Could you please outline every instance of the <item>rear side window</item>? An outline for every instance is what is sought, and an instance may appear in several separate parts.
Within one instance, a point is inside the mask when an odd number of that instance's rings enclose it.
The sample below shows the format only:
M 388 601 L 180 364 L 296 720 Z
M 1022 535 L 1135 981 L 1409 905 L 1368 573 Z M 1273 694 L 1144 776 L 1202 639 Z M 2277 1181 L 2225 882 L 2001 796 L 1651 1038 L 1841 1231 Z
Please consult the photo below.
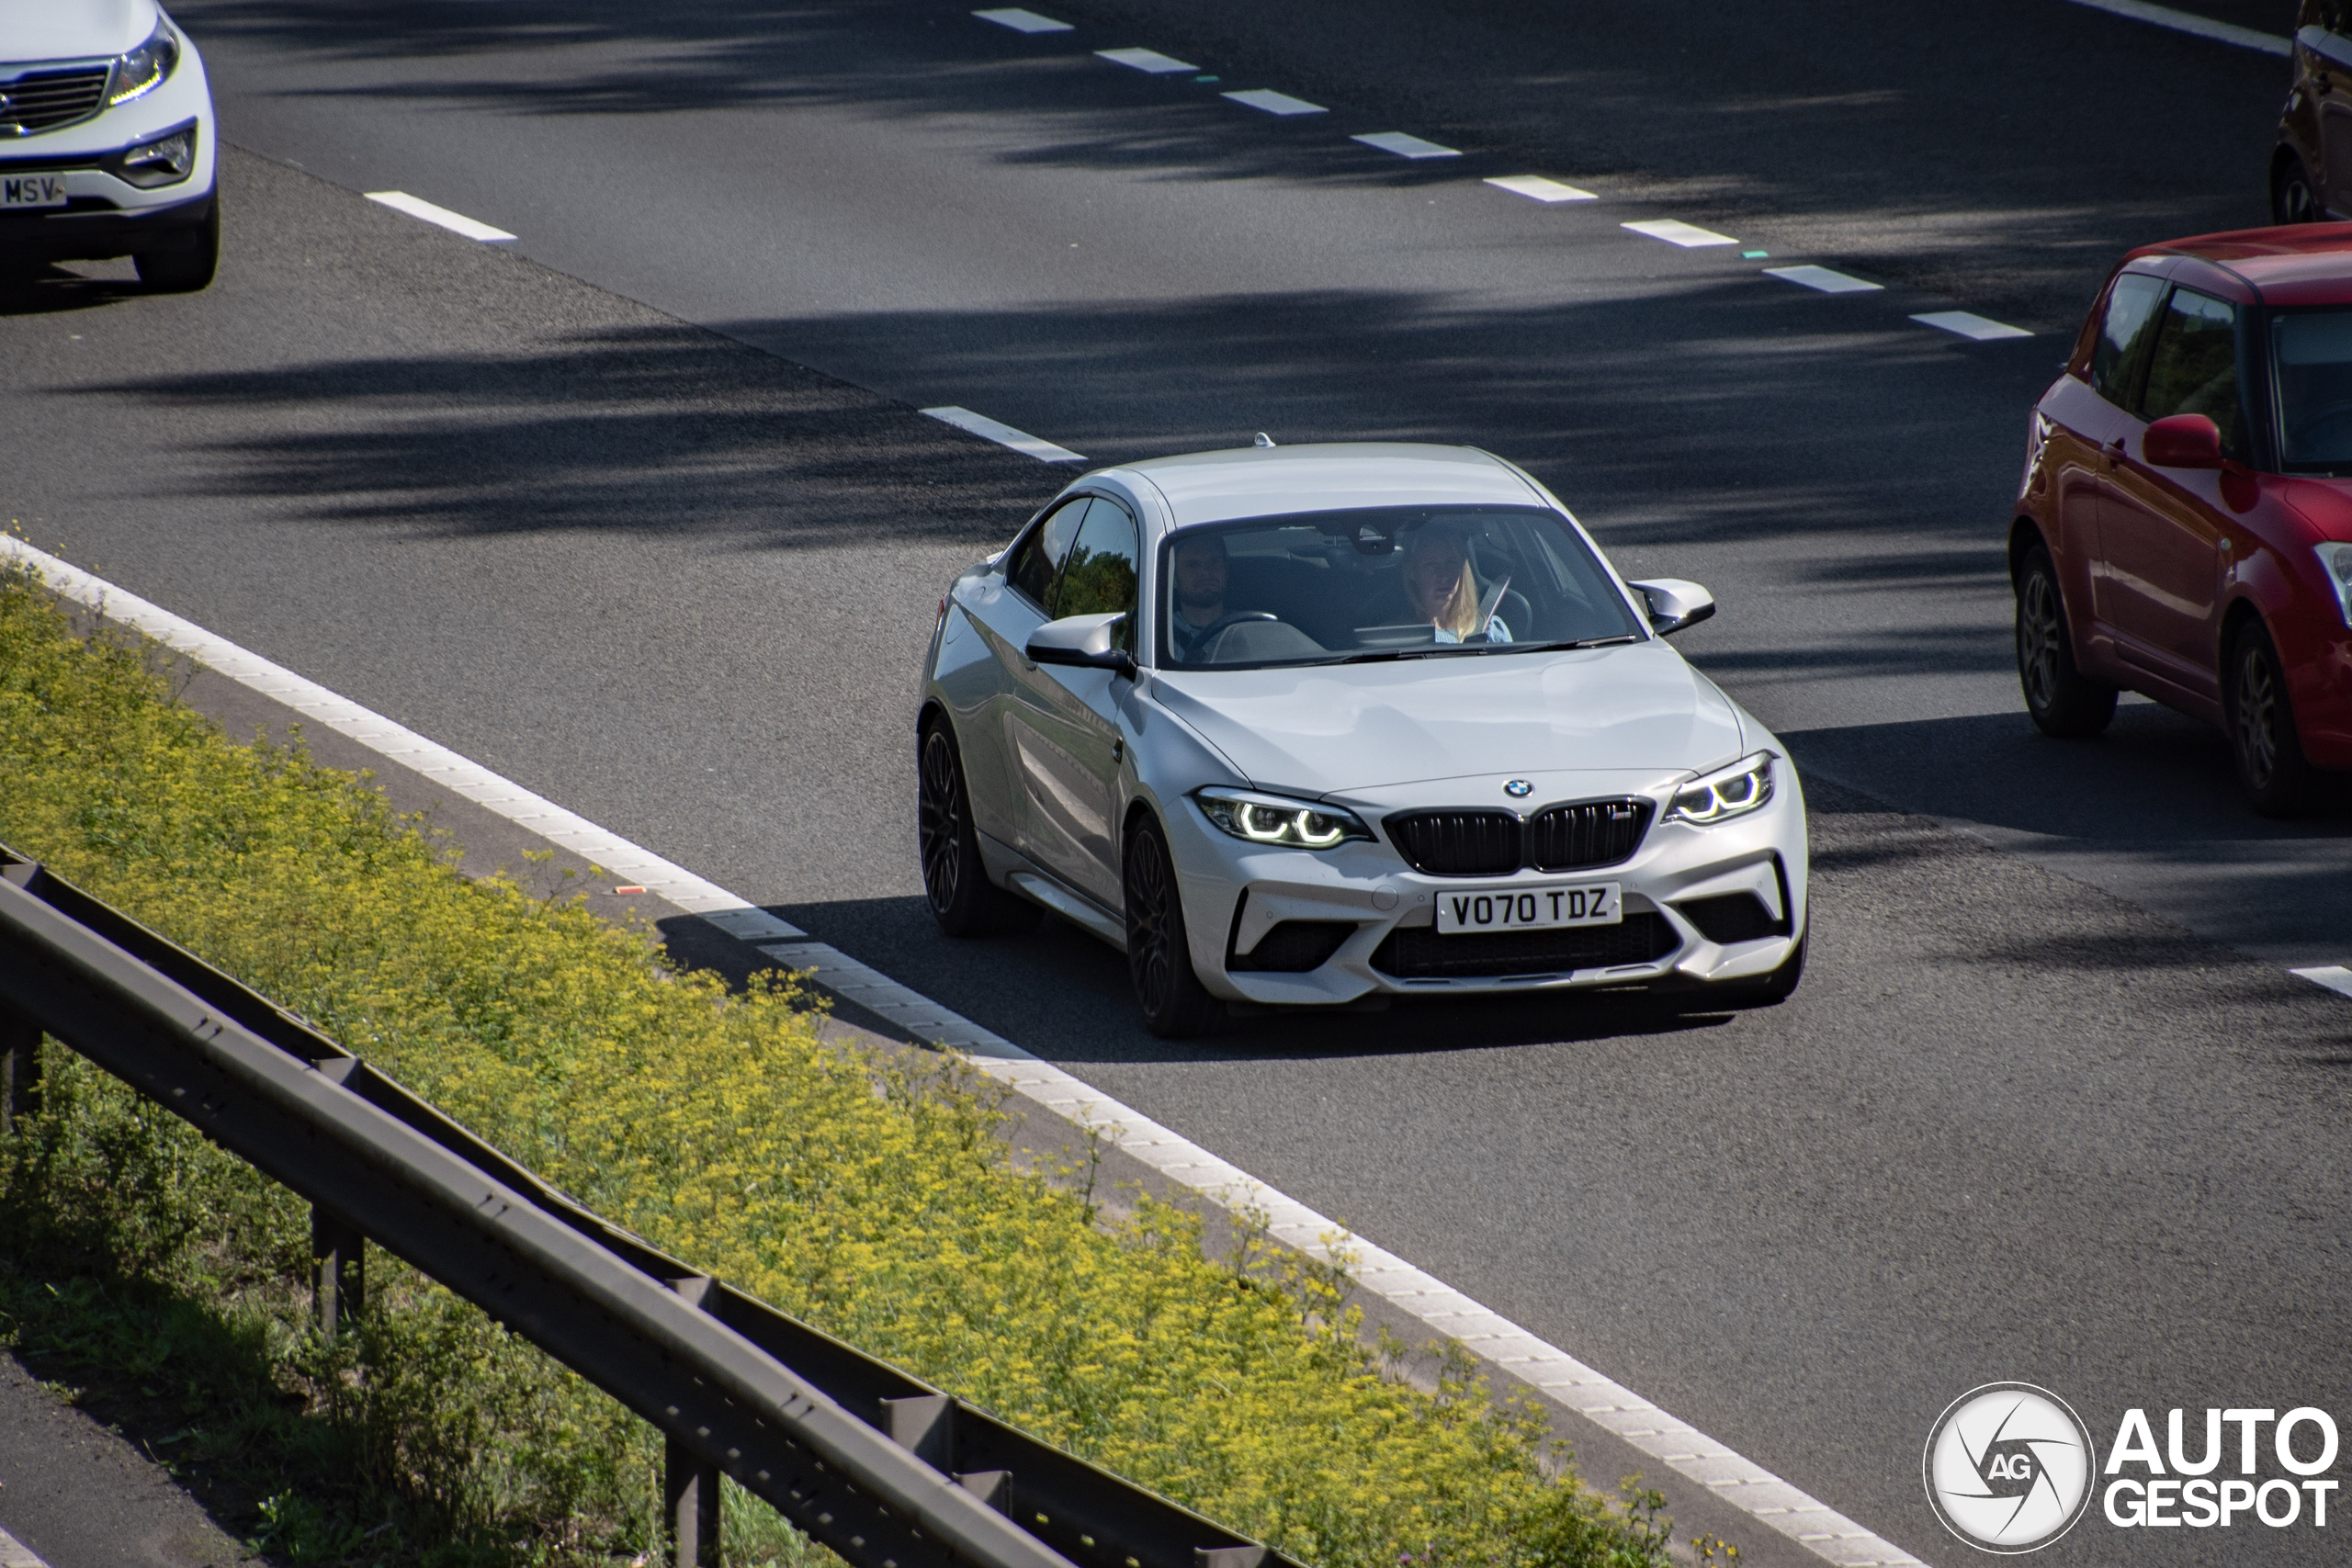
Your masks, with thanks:
M 2185 412 L 2211 417 L 2220 433 L 2223 451 L 2243 459 L 2246 422 L 2241 408 L 2236 309 L 2232 303 L 2185 288 L 2176 288 L 2159 319 L 2139 412 L 2148 422 Z
M 2128 273 L 2119 277 L 2112 288 L 2091 363 L 2091 384 L 2100 395 L 2120 408 L 2132 407 L 2131 383 L 2140 364 L 2164 288 L 2163 279 Z
M 1138 592 L 1138 548 L 1136 526 L 1122 507 L 1098 498 L 1089 512 L 1046 604 L 1050 618 L 1119 612 L 1129 617 L 1120 626 L 1114 643 L 1132 651 Z
M 1093 501 L 1081 495 L 1063 503 L 1024 536 L 1007 566 L 1007 578 L 1012 587 L 1041 610 L 1049 606 L 1055 579 Z

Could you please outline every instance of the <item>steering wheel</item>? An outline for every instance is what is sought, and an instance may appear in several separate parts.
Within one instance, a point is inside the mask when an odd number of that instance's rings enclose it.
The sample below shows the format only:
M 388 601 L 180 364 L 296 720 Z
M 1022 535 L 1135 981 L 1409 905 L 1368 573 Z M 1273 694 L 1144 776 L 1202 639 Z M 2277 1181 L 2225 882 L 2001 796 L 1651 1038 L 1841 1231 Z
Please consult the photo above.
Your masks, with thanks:
M 1256 622 L 1262 623 L 1275 623 L 1280 621 L 1279 615 L 1262 611 L 1238 611 L 1223 615 L 1203 629 L 1194 644 L 1195 659 L 1202 662 L 1215 662 L 1209 656 L 1216 643 L 1225 631 L 1235 625 Z

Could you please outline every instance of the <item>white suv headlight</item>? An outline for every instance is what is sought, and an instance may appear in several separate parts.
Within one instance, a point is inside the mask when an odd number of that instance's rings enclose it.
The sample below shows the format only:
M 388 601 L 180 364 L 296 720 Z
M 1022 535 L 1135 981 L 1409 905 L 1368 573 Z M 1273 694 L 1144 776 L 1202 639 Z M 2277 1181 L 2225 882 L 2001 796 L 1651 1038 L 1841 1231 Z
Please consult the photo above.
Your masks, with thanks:
M 140 97 L 160 85 L 175 67 L 180 51 L 179 41 L 167 23 L 161 22 L 144 42 L 116 60 L 107 102 L 112 107 Z
M 2352 627 L 2352 543 L 2330 542 L 2315 546 L 2315 552 L 2333 591 L 2342 616 L 2347 627 Z
M 1373 834 L 1360 819 L 1346 810 L 1324 805 L 1227 788 L 1212 787 L 1197 790 L 1193 798 L 1212 823 L 1233 837 L 1263 846 L 1329 849 L 1351 840 L 1372 841 Z
M 1720 771 L 1701 777 L 1676 789 L 1666 815 L 1666 820 L 1708 825 L 1758 810 L 1773 797 L 1775 754 L 1762 750 Z

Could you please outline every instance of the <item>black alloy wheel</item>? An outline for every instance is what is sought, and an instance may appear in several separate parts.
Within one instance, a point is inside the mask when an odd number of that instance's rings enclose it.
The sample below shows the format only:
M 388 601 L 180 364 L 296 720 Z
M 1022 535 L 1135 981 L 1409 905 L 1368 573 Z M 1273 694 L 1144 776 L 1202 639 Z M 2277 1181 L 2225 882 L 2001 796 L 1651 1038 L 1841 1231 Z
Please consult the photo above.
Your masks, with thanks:
M 220 204 L 217 192 L 204 225 L 175 242 L 135 254 L 132 259 L 140 280 L 151 291 L 167 293 L 201 291 L 212 282 L 217 269 L 220 240 Z
M 2297 224 L 2319 221 L 2323 217 L 2306 165 L 2299 155 L 2289 153 L 2281 158 L 2273 180 L 2272 216 L 2278 224 Z
M 943 931 L 951 937 L 970 937 L 1035 931 L 1042 920 L 1042 909 L 994 886 L 988 877 L 977 841 L 960 757 L 949 727 L 943 718 L 927 725 L 922 732 L 919 761 L 918 835 L 927 903 Z
M 1125 858 L 1125 896 L 1127 929 L 1127 953 L 1132 985 L 1148 1029 L 1158 1037 L 1178 1039 L 1197 1036 L 1216 1027 L 1224 1019 L 1224 1006 L 1203 987 L 1192 964 L 1181 895 L 1172 862 L 1158 824 L 1145 820 L 1130 834 Z
M 2109 727 L 2119 694 L 2113 685 L 2083 676 L 2076 666 L 2063 599 L 2052 558 L 2039 544 L 2028 553 L 2016 581 L 2016 649 L 2021 687 L 2032 722 L 2045 734 L 2064 739 L 2097 736 Z
M 2305 759 L 2299 741 L 2283 672 L 2272 640 L 2259 622 L 2249 622 L 2235 637 L 2224 671 L 2223 691 L 2229 739 L 2239 778 L 2257 813 L 2278 818 L 2299 815 L 2314 805 L 2321 779 Z

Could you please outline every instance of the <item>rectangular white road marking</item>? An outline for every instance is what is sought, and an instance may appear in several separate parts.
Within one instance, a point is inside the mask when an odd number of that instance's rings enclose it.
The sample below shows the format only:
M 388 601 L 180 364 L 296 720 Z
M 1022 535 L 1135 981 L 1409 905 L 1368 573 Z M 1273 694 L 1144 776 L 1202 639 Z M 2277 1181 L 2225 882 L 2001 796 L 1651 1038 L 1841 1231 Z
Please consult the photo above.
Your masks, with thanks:
M 2288 38 L 2209 18 L 2141 0 L 2073 0 L 2076 4 L 2170 29 L 2281 57 L 2291 56 L 2291 43 Z
M 1737 240 L 1676 220 L 1656 220 L 1622 223 L 1621 228 L 1685 248 L 1738 244 Z
M 1352 140 L 1391 153 L 1410 159 L 1449 158 L 1462 155 L 1459 151 L 1401 131 L 1353 135 Z
M 1076 453 L 959 406 L 947 405 L 922 410 L 922 413 L 1046 462 L 1084 462 L 1083 457 Z
M 0 1529 L 0 1568 L 48 1568 L 47 1564 L 37 1555 L 4 1529 Z
M 1544 203 L 1555 203 L 1599 199 L 1594 193 L 1542 176 L 1532 175 L 1487 178 L 1484 183 Z
M 1848 293 L 1883 290 L 1883 285 L 1870 282 L 1822 266 L 1807 265 L 1763 269 L 1766 275 L 1826 293 Z
M 1076 1077 L 736 897 L 424 739 L 182 618 L 10 536 L 0 536 L 0 557 L 39 569 L 51 590 L 187 654 L 216 671 L 289 705 L 403 765 L 417 769 L 575 852 L 594 834 L 596 862 L 610 868 L 657 867 L 669 874 L 639 878 L 657 893 L 904 1029 L 916 1038 L 958 1050 L 1013 1093 L 1105 1138 L 1168 1178 L 1234 1213 L 1246 1209 L 1279 1241 L 1325 1263 L 1345 1260 L 1360 1287 L 1389 1301 L 1423 1325 L 1540 1389 L 1827 1562 L 1855 1568 L 1925 1568 L 1918 1560 L 1477 1302 Z
M 516 240 L 517 236 L 400 191 L 366 192 L 368 199 L 430 223 L 440 226 L 479 242 L 509 242 Z
M 2352 998 L 2352 970 L 2340 966 L 2323 966 L 2290 970 L 2291 974 L 2348 998 Z
M 1099 57 L 1147 73 L 1161 74 L 1195 72 L 1198 67 L 1148 49 L 1125 48 L 1095 51 Z
M 1275 91 L 1259 89 L 1222 94 L 1227 98 L 1272 114 L 1282 116 L 1311 115 L 1328 112 L 1324 107 Z
M 1952 310 L 1913 314 L 1909 320 L 1978 341 L 2030 337 L 2031 333 L 1966 311 Z
M 1028 35 L 1074 30 L 1072 25 L 1053 19 L 1025 9 L 1014 7 L 978 10 L 971 14 L 977 17 Z

